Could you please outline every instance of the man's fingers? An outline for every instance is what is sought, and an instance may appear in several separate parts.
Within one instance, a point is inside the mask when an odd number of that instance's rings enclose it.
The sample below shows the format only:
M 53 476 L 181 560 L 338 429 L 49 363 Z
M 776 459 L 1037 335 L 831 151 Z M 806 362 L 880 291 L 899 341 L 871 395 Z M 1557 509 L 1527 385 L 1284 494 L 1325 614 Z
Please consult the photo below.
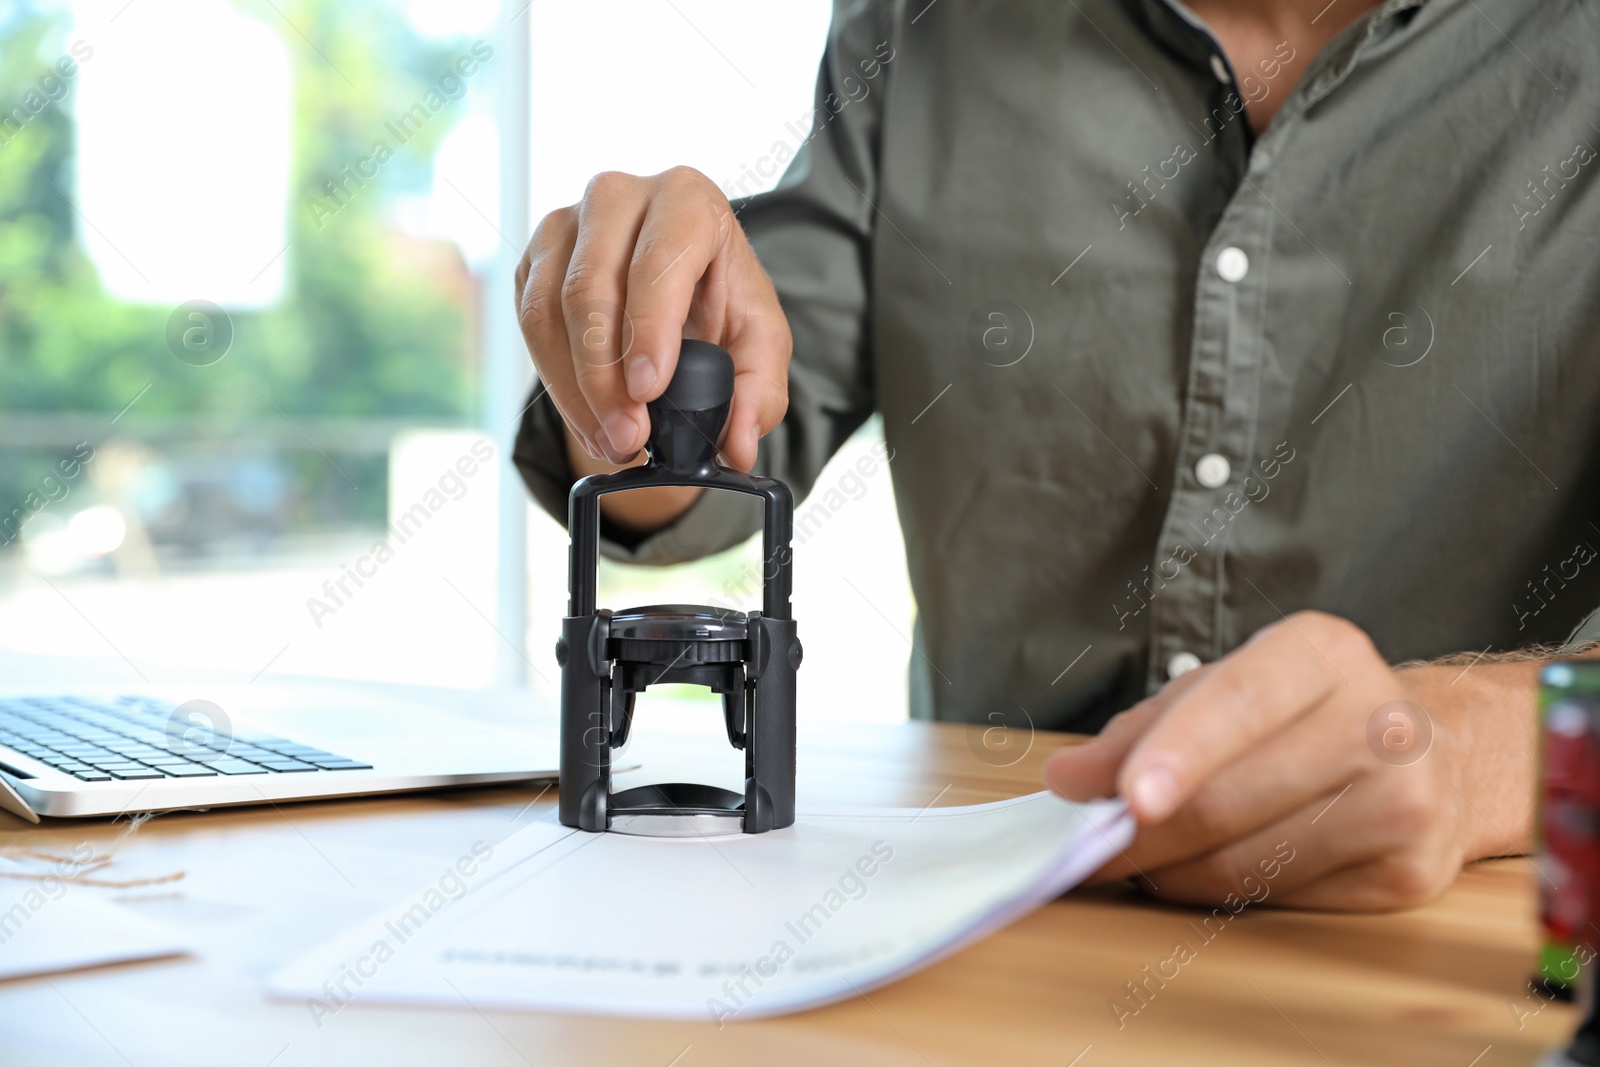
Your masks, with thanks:
M 664 191 L 645 216 L 628 278 L 627 306 L 636 342 L 624 362 L 627 390 L 634 400 L 650 400 L 661 393 L 674 372 L 679 345 L 685 333 L 717 342 L 730 352 L 735 365 L 735 388 L 729 419 L 719 443 L 725 463 L 746 470 L 755 463 L 758 439 L 779 424 L 787 407 L 787 371 L 792 343 L 787 324 L 753 253 L 743 241 L 725 198 L 704 176 L 687 168 L 677 168 L 654 179 Z
M 1285 907 L 1339 911 L 1386 911 L 1415 907 L 1437 898 L 1453 883 L 1460 870 L 1460 862 L 1428 870 L 1407 856 L 1392 852 L 1374 860 L 1354 864 L 1332 872 L 1319 880 L 1290 890 L 1274 902 Z
M 1143 881 L 1146 889 L 1161 898 L 1179 903 L 1204 904 L 1225 900 L 1230 893 L 1260 904 L 1273 895 L 1278 897 L 1352 863 L 1363 862 L 1377 850 L 1344 851 L 1348 839 L 1339 835 L 1334 823 L 1349 821 L 1335 818 L 1331 812 L 1323 817 L 1323 834 L 1309 823 L 1337 794 L 1319 797 L 1286 817 L 1222 849 L 1182 863 L 1147 867 Z M 1330 841 L 1341 847 L 1326 847 Z
M 1112 718 L 1095 738 L 1085 743 L 1060 748 L 1046 760 L 1043 773 L 1046 784 L 1069 801 L 1084 802 L 1116 795 L 1116 775 L 1127 753 L 1160 714 L 1165 706 L 1157 701 L 1158 694 Z
M 688 168 L 676 168 L 649 179 L 614 173 L 597 175 L 576 207 L 555 212 L 544 221 L 517 273 L 523 329 L 543 380 L 575 435 L 595 457 L 627 463 L 645 443 L 650 423 L 645 403 L 658 397 L 671 379 L 683 337 L 699 337 L 728 349 L 735 363 L 734 397 L 721 444 L 726 463 L 747 470 L 755 463 L 758 438 L 778 426 L 787 407 L 787 373 L 792 339 L 778 299 L 719 190 L 704 176 Z
M 578 389 L 561 301 L 561 291 L 578 232 L 577 210 L 566 208 L 550 213 L 538 227 L 517 271 L 519 323 L 542 385 L 588 453 L 597 460 L 602 458 L 594 439 L 599 425 Z
M 1049 757 L 1044 766 L 1044 782 L 1067 799 L 1082 802 L 1116 795 L 1117 773 L 1129 752 L 1178 695 L 1195 685 L 1211 667 L 1205 667 L 1180 676 L 1170 682 L 1156 693 L 1113 717 L 1096 737 L 1085 743 L 1061 748 Z
M 1350 622 L 1316 612 L 1302 612 L 1269 627 L 1214 666 L 1199 682 L 1178 697 L 1129 754 L 1118 779 L 1119 790 L 1143 824 L 1161 822 L 1187 801 L 1212 775 L 1254 749 L 1341 687 L 1365 680 L 1369 671 L 1366 661 L 1382 666 L 1365 635 Z
M 1162 866 L 1145 866 L 1143 881 L 1147 890 L 1164 899 L 1182 903 L 1205 904 L 1225 900 L 1229 894 L 1258 903 L 1282 903 L 1289 893 L 1354 863 L 1363 863 L 1379 854 L 1382 846 L 1359 833 L 1370 813 L 1357 813 L 1351 805 L 1341 811 L 1337 801 L 1331 809 L 1326 806 L 1338 796 L 1336 792 L 1317 797 L 1283 818 L 1223 848 L 1187 862 Z M 1310 821 L 1321 815 L 1316 825 Z
M 634 340 L 622 363 L 627 396 L 640 403 L 658 397 L 670 380 L 700 282 L 722 251 L 733 223 L 725 197 L 704 176 L 689 168 L 680 166 L 653 179 L 660 190 L 645 213 L 626 273 L 626 307 Z
M 1166 899 L 1190 903 L 1215 902 L 1230 893 L 1277 905 L 1347 911 L 1384 910 L 1417 905 L 1432 899 L 1449 886 L 1460 869 L 1460 856 L 1450 852 L 1452 837 L 1430 832 L 1419 807 L 1397 807 L 1386 792 L 1357 789 L 1345 793 L 1341 788 L 1320 795 L 1289 816 L 1226 847 L 1194 861 L 1146 870 L 1151 891 Z M 1378 774 L 1415 773 L 1413 768 L 1384 768 Z
M 624 462 L 636 454 L 647 436 L 648 420 L 642 404 L 630 399 L 624 383 L 621 364 L 633 342 L 632 324 L 625 308 L 627 272 L 649 201 L 649 188 L 642 179 L 608 172 L 593 178 L 578 209 L 578 233 L 562 285 L 561 303 L 577 385 L 592 412 L 599 428 L 598 442 L 613 462 Z
M 1127 850 L 1127 869 L 1119 869 L 1120 860 L 1107 865 L 1106 877 L 1123 877 L 1141 867 L 1146 871 L 1183 864 L 1233 847 L 1326 795 L 1336 794 L 1366 773 L 1359 756 L 1367 754 L 1364 747 L 1352 754 L 1347 742 L 1348 724 L 1339 716 L 1306 716 L 1213 776 L 1180 808 L 1160 823 L 1141 826 L 1135 841 Z
M 735 387 L 733 404 L 723 436 L 722 453 L 730 466 L 747 471 L 755 464 L 759 439 L 781 423 L 788 404 L 788 370 L 792 345 L 789 329 L 780 312 L 775 308 L 770 312 L 746 311 L 738 317 L 738 325 L 727 346 L 735 363 Z
M 1163 899 L 1190 904 L 1215 904 L 1233 894 L 1236 908 L 1242 900 L 1272 906 L 1349 911 L 1376 911 L 1415 906 L 1433 899 L 1450 886 L 1460 869 L 1461 857 L 1450 851 L 1451 837 L 1429 833 L 1415 814 L 1398 812 L 1377 793 L 1340 788 L 1317 796 L 1286 817 L 1223 848 L 1196 859 L 1172 865 L 1144 865 L 1141 879 L 1147 890 Z M 1120 859 L 1109 864 L 1090 881 L 1104 881 L 1134 873 Z M 1405 772 L 1410 768 L 1385 768 L 1378 773 Z

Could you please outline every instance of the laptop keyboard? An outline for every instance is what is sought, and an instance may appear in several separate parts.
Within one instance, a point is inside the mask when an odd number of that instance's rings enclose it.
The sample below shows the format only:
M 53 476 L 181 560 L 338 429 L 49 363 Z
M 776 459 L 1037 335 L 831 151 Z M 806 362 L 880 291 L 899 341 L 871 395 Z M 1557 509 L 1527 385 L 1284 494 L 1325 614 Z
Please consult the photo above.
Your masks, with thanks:
M 184 732 L 172 729 L 174 705 L 142 697 L 126 696 L 107 701 L 76 697 L 33 697 L 0 699 L 0 744 L 86 782 L 296 773 L 372 769 L 370 765 L 280 737 L 246 732 L 210 737 L 183 720 Z

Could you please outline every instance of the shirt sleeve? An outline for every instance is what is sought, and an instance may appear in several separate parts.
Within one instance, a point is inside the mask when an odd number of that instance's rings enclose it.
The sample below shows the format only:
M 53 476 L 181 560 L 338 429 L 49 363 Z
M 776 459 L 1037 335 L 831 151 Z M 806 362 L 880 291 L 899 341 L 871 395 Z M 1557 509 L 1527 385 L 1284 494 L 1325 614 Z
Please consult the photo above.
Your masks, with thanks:
M 858 0 L 837 0 L 819 73 L 807 136 L 803 120 L 785 128 L 805 138 L 798 146 L 781 138 L 759 164 L 770 168 L 791 160 L 776 189 L 731 201 L 735 214 L 775 287 L 794 337 L 785 420 L 760 442 L 755 472 L 785 481 L 799 501 L 809 493 L 825 463 L 875 409 L 875 387 L 867 344 L 869 303 L 867 264 L 873 223 L 880 120 L 893 75 L 898 4 Z M 761 528 L 762 515 L 758 499 L 730 492 L 707 492 L 671 526 L 638 540 L 602 521 L 601 552 L 610 558 L 639 564 L 669 564 L 699 558 L 736 545 Z M 536 500 L 564 525 L 567 519 L 567 496 L 574 478 L 567 460 L 560 416 L 547 395 L 540 395 L 524 414 L 512 458 Z

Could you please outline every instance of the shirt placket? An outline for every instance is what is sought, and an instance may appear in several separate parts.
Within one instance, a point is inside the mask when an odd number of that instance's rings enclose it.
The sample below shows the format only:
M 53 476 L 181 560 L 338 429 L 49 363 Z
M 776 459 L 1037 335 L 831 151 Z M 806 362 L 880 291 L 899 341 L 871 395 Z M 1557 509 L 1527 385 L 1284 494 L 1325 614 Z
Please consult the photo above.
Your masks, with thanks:
M 1159 543 L 1154 571 L 1159 585 L 1152 600 L 1149 688 L 1155 688 L 1221 654 L 1223 563 L 1233 521 L 1244 511 L 1239 486 L 1251 463 L 1263 340 L 1260 325 L 1272 225 L 1271 209 L 1262 198 L 1234 197 L 1203 250 L 1196 281 L 1190 356 L 1183 415 L 1172 477 L 1174 487 Z
M 1146 692 L 1153 692 L 1170 680 L 1224 654 L 1226 551 L 1234 520 L 1248 509 L 1242 484 L 1256 456 L 1255 432 L 1261 416 L 1261 367 L 1267 355 L 1264 322 L 1273 232 L 1281 211 L 1273 199 L 1274 143 L 1288 125 L 1301 121 L 1305 109 L 1332 90 L 1347 73 L 1365 46 L 1394 13 L 1415 5 L 1417 0 L 1393 0 L 1373 15 L 1349 44 L 1320 55 L 1274 120 L 1267 136 L 1249 152 L 1242 180 L 1232 192 L 1201 253 L 1196 277 L 1188 371 L 1172 478 L 1173 490 L 1147 583 L 1151 603 Z M 1173 3 L 1169 8 L 1206 46 L 1205 63 L 1219 83 L 1218 100 L 1235 90 L 1232 72 L 1216 40 L 1187 10 Z M 1225 180 L 1230 168 L 1218 166 L 1219 180 Z

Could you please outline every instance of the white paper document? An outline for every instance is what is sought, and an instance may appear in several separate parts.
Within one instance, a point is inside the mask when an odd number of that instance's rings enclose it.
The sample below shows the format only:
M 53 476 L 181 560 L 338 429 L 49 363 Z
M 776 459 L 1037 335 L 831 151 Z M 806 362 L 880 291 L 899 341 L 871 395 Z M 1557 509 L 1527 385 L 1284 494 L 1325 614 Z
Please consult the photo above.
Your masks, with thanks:
M 188 941 L 177 933 L 122 906 L 93 897 L 94 890 L 55 876 L 41 879 L 11 877 L 27 869 L 0 856 L 0 901 L 0 979 L 34 976 L 106 964 L 171 956 L 189 951 Z
M 583 833 L 555 824 L 553 815 L 453 869 L 461 876 L 442 878 L 272 976 L 271 993 L 303 1002 L 319 1018 L 351 1003 L 404 1002 L 724 1021 L 787 1013 L 842 1000 L 904 976 L 1018 918 L 1081 881 L 1132 840 L 1134 822 L 1120 801 L 1072 804 L 1050 793 L 970 807 L 801 812 L 794 827 L 759 835 L 665 838 Z

